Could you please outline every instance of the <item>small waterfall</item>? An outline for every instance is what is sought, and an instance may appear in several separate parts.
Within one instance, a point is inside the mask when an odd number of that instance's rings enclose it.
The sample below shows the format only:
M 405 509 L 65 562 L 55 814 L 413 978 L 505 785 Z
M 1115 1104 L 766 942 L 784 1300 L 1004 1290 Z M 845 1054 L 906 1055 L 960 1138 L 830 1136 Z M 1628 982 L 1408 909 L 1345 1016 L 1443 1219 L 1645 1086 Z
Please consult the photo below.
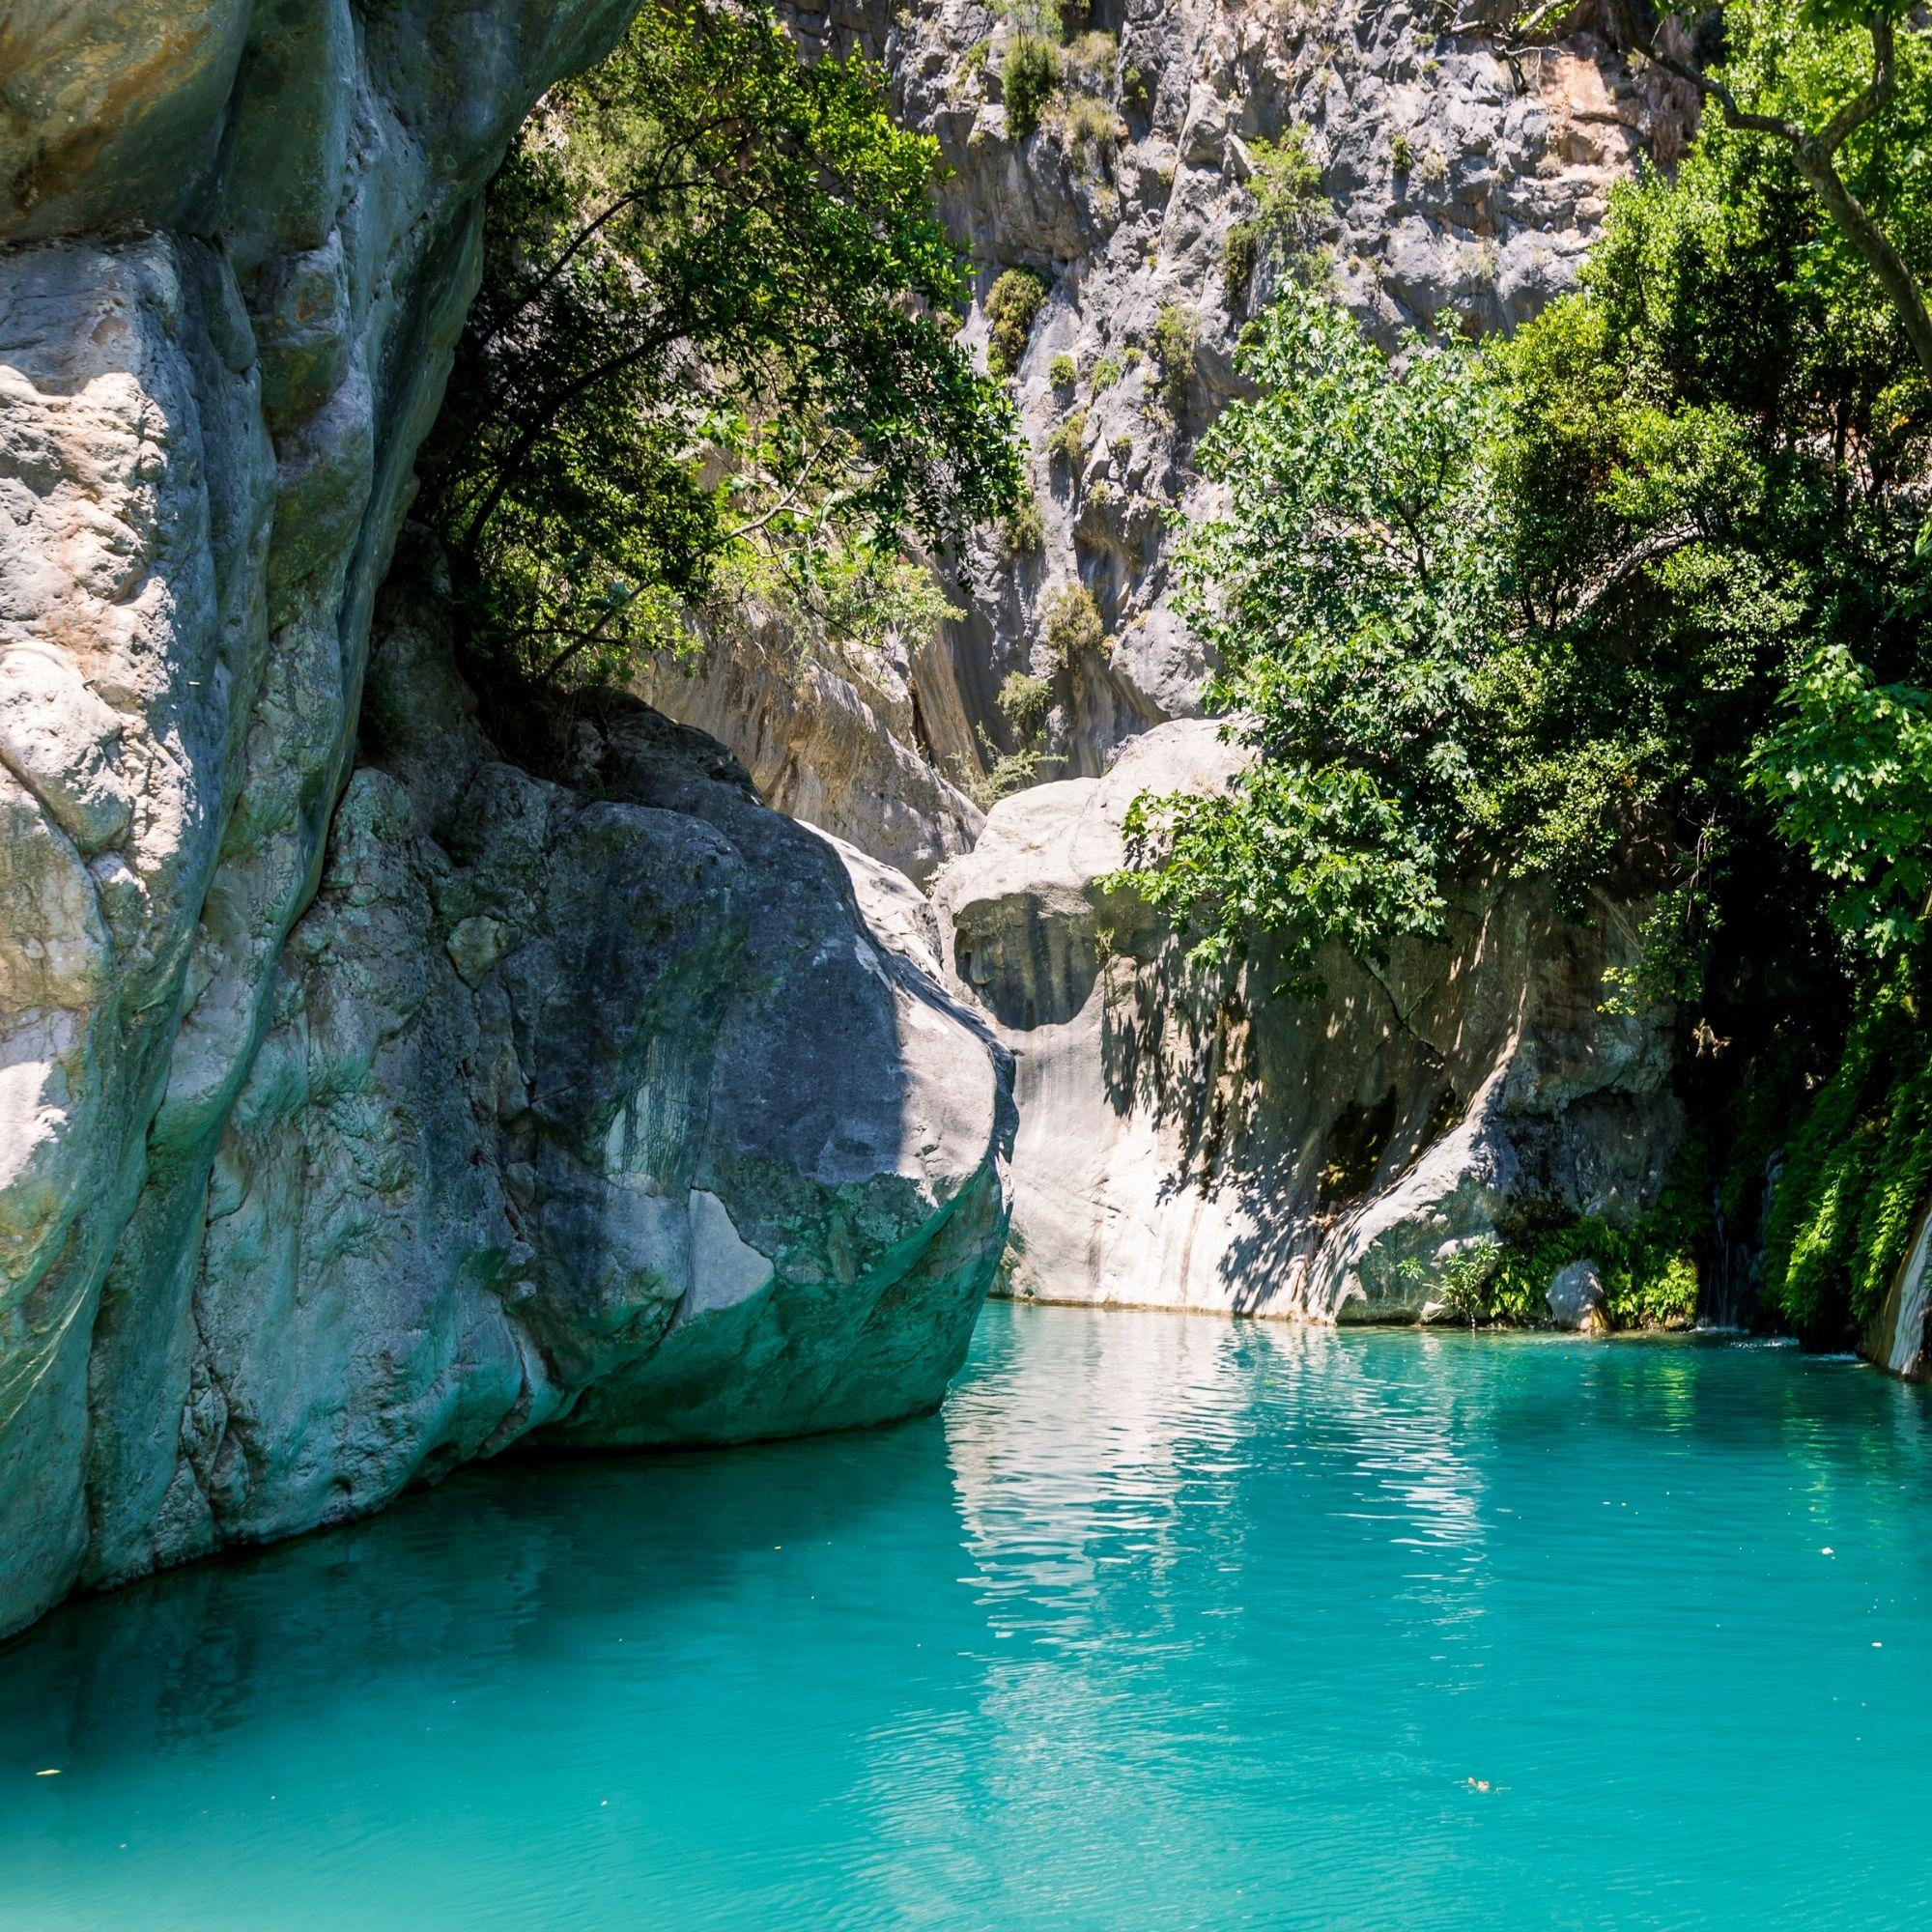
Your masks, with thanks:
M 1749 1328 L 1755 1319 L 1763 1269 L 1763 1236 L 1782 1164 L 1781 1151 L 1767 1160 L 1755 1213 L 1733 1227 L 1725 1213 L 1720 1189 L 1714 1185 L 1712 1205 L 1711 1264 L 1700 1293 L 1697 1320 L 1700 1326 L 1726 1329 Z

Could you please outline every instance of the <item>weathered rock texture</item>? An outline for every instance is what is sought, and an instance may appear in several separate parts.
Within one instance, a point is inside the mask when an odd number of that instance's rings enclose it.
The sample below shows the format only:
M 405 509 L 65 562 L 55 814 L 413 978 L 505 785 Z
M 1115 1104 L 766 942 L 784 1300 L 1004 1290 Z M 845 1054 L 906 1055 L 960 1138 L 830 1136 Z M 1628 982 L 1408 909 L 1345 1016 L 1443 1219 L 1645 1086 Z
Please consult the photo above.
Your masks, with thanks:
M 845 839 L 923 886 L 944 861 L 969 849 L 984 819 L 979 806 L 935 767 L 921 747 L 931 742 L 931 729 L 918 710 L 915 666 L 942 648 L 937 639 L 889 639 L 878 647 L 837 639 L 801 641 L 766 613 L 747 611 L 690 666 L 663 658 L 641 668 L 632 687 L 658 709 L 727 744 L 746 766 L 761 797 L 774 808 Z M 970 731 L 954 720 L 953 735 Z
M 1169 510 L 1201 500 L 1190 459 L 1200 432 L 1237 391 L 1235 344 L 1282 268 L 1278 257 L 1233 290 L 1222 271 L 1229 233 L 1253 214 L 1254 142 L 1301 128 L 1322 179 L 1305 237 L 1339 294 L 1383 340 L 1409 325 L 1483 331 L 1516 325 L 1568 288 L 1603 219 L 1609 188 L 1646 155 L 1667 161 L 1682 148 L 1693 103 L 1660 71 L 1633 79 L 1582 4 L 1544 45 L 1512 48 L 1499 26 L 1514 11 L 1416 5 L 1401 0 L 1101 0 L 1064 8 L 1075 47 L 1037 133 L 1013 138 L 999 83 L 1010 12 L 977 0 L 789 0 L 786 10 L 810 46 L 864 49 L 886 64 L 902 117 L 936 136 L 950 172 L 941 205 L 971 256 L 976 297 L 964 339 L 985 345 L 987 294 L 1004 270 L 1032 269 L 1050 290 L 1013 381 L 1043 537 L 1019 554 L 989 538 L 958 596 L 966 616 L 906 653 L 904 719 L 891 724 L 896 746 L 954 783 L 969 783 L 1016 740 L 996 697 L 1015 669 L 1050 677 L 1055 695 L 1042 775 L 1095 775 L 1122 741 L 1166 719 L 1198 715 L 1208 663 L 1171 606 Z M 651 699 L 722 737 L 791 810 L 786 761 L 809 757 L 818 775 L 808 815 L 893 863 L 931 858 L 902 822 L 905 803 L 929 816 L 933 843 L 951 851 L 957 808 L 923 801 L 931 782 L 882 772 L 877 708 L 841 656 L 794 640 L 811 671 L 777 678 L 717 662 L 696 685 L 658 679 Z M 1075 582 L 1094 593 L 1109 639 L 1102 654 L 1057 666 L 1039 637 L 1045 600 Z M 1166 309 L 1187 319 L 1198 335 L 1179 410 L 1163 400 L 1152 342 Z M 1085 423 L 1078 460 L 1049 454 L 1049 438 L 1079 412 Z M 1053 366 L 1071 357 L 1075 382 L 1055 387 Z
M 1584 925 L 1560 922 L 1528 885 L 1474 893 L 1453 913 L 1450 944 L 1403 946 L 1381 973 L 1336 954 L 1321 963 L 1327 991 L 1314 1003 L 1274 997 L 1265 960 L 1222 969 L 1196 964 L 1146 902 L 1105 885 L 1124 859 L 1122 820 L 1136 794 L 1225 784 L 1239 757 L 1210 723 L 1179 720 L 1134 739 L 1105 777 L 1045 784 L 999 803 L 974 853 L 945 868 L 933 891 L 947 964 L 1014 1050 L 1021 1126 L 1014 1158 L 1013 1292 L 1044 1298 L 1202 1308 L 1332 1321 L 1416 1319 L 1427 1310 L 1455 1253 L 1529 1220 L 1635 1214 L 1661 1191 L 1681 1127 L 1663 1028 L 1599 1012 L 1604 969 L 1634 956 L 1630 922 L 1608 903 Z
M 494 764 L 471 733 L 399 775 L 352 768 L 373 606 L 474 276 L 480 187 L 539 90 L 606 45 L 629 13 L 623 0 L 25 0 L 0 21 L 0 1633 L 81 1584 L 104 1584 L 234 1538 L 279 1534 L 380 1502 L 404 1481 L 543 1425 L 593 1441 L 718 1436 L 859 1418 L 934 1400 L 998 1241 L 997 1080 L 984 1044 L 871 945 L 826 850 L 628 724 L 604 743 L 596 806 Z
M 1932 1370 L 1932 1206 L 1926 1208 L 1880 1309 L 1861 1341 L 1861 1352 L 1878 1365 L 1907 1379 L 1923 1380 Z

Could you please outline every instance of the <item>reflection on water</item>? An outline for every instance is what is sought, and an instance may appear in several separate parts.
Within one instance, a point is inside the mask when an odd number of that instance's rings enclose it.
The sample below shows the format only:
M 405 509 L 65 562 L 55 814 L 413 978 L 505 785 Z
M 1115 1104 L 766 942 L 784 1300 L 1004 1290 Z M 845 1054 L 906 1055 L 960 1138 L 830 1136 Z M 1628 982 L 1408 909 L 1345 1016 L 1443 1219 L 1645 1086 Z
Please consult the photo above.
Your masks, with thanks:
M 940 1416 L 889 1431 L 714 1456 L 479 1470 L 368 1524 L 77 1605 L 0 1653 L 0 1923 L 7 1927 L 1213 1926 L 1866 1925 L 1904 1922 L 1932 1903 L 1918 1850 L 1932 1705 L 1932 1452 L 1925 1399 L 1855 1367 L 1756 1347 L 1322 1332 L 1162 1315 L 993 1308 L 967 1377 Z

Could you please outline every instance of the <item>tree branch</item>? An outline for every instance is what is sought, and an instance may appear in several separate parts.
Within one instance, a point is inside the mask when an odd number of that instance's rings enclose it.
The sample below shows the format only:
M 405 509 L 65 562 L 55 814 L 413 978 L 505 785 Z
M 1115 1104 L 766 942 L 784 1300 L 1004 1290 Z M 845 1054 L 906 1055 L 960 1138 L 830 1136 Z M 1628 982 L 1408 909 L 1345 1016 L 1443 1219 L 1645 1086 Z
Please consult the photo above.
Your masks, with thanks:
M 1932 383 L 1932 317 L 1909 267 L 1837 172 L 1836 157 L 1846 139 L 1889 106 L 1896 90 L 1894 23 L 1882 14 L 1869 21 L 1874 70 L 1867 86 L 1834 112 L 1822 130 L 1813 133 L 1799 123 L 1744 109 L 1729 86 L 1666 51 L 1637 31 L 1629 0 L 1612 0 L 1613 18 L 1626 44 L 1718 104 L 1729 128 L 1776 137 L 1791 149 L 1795 166 L 1873 273 L 1896 312 L 1923 374 Z

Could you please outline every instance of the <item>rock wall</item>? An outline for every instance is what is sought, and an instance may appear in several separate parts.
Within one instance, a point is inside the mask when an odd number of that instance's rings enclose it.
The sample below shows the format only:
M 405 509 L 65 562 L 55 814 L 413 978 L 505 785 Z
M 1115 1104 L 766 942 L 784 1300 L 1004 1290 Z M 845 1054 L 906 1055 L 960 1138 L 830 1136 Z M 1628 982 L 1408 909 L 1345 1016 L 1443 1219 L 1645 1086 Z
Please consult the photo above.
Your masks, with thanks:
M 1866 1358 L 1894 1375 L 1913 1380 L 1923 1380 L 1932 1370 L 1932 1204 L 1920 1215 L 1911 1242 L 1876 1316 L 1861 1339 L 1860 1350 Z
M 1335 952 L 1321 965 L 1326 991 L 1317 1002 L 1274 997 L 1266 958 L 1225 969 L 1199 965 L 1146 902 L 1106 886 L 1125 859 L 1122 820 L 1138 793 L 1211 789 L 1226 782 L 1241 757 L 1208 722 L 1176 721 L 1136 738 L 1105 776 L 1041 785 L 998 803 L 974 852 L 944 869 L 933 889 L 946 964 L 962 995 L 977 999 L 1014 1054 L 1021 1125 L 1014 1158 L 1012 1293 L 1048 1299 L 1194 1308 L 1324 1321 L 1414 1320 L 1431 1308 L 1445 1262 L 1468 1245 L 1523 1224 L 1595 1213 L 1624 1221 L 1658 1197 L 1682 1129 L 1663 1020 L 1611 1019 L 1598 1011 L 1605 968 L 1634 957 L 1633 921 L 1607 901 L 1582 925 L 1558 921 L 1529 885 L 1472 891 L 1453 912 L 1447 945 L 1405 944 L 1379 972 Z
M 1645 157 L 1673 159 L 1693 122 L 1694 103 L 1659 70 L 1632 78 L 1585 1 L 1542 44 L 1515 45 L 1500 27 L 1511 8 L 1444 9 L 1398 0 L 1100 0 L 1063 7 L 1072 46 L 1037 131 L 1015 139 L 999 85 L 1012 12 L 973 0 L 788 0 L 785 10 L 809 47 L 865 50 L 885 64 L 902 118 L 936 136 L 947 169 L 941 208 L 970 255 L 976 294 L 964 339 L 982 350 L 990 334 L 985 298 L 1006 269 L 1032 269 L 1050 290 L 1013 379 L 1041 529 L 1037 550 L 987 537 L 955 597 L 966 614 L 906 654 L 909 703 L 895 742 L 953 784 L 969 783 L 1017 741 L 996 699 L 1013 670 L 1048 676 L 1055 690 L 1042 776 L 1097 776 L 1119 744 L 1163 720 L 1196 715 L 1208 663 L 1171 606 L 1169 512 L 1201 500 L 1191 462 L 1196 438 L 1238 388 L 1233 358 L 1241 327 L 1268 295 L 1279 260 L 1233 290 L 1223 274 L 1229 233 L 1253 213 L 1254 143 L 1300 129 L 1321 177 L 1302 240 L 1336 291 L 1383 340 L 1409 325 L 1483 331 L 1516 325 L 1568 287 L 1603 218 L 1610 186 Z M 810 816 L 894 864 L 915 847 L 922 874 L 932 855 L 878 813 L 879 799 L 911 800 L 930 780 L 880 788 L 876 709 L 839 658 L 797 644 L 810 671 L 773 679 L 713 662 L 696 684 L 658 677 L 651 700 L 723 737 L 764 783 L 807 741 L 820 781 Z M 1102 653 L 1063 668 L 1041 645 L 1042 606 L 1072 582 L 1094 592 L 1108 637 Z M 1179 408 L 1164 399 L 1152 342 L 1164 309 L 1185 318 L 1197 335 Z M 1049 442 L 1076 415 L 1085 421 L 1077 459 L 1050 453 Z M 931 819 L 949 853 L 959 813 L 943 806 Z M 1061 356 L 1075 367 L 1070 385 L 1052 380 Z
M 633 720 L 599 744 L 596 805 L 496 764 L 472 733 L 412 768 L 352 771 L 371 617 L 475 273 L 480 191 L 522 115 L 553 78 L 595 56 L 625 21 L 625 0 L 25 0 L 0 26 L 0 1633 L 61 1598 L 234 1539 L 279 1534 L 378 1503 L 403 1482 L 541 1427 L 591 1442 L 720 1436 L 857 1419 L 935 1400 L 1000 1241 L 999 1079 L 986 1043 L 870 943 L 827 849 L 757 809 L 732 775 L 701 779 Z
M 946 860 L 969 850 L 984 819 L 978 804 L 935 767 L 921 748 L 930 734 L 916 706 L 916 663 L 931 660 L 937 640 L 890 639 L 883 647 L 798 640 L 776 619 L 746 611 L 727 633 L 708 641 L 695 665 L 661 660 L 641 668 L 631 688 L 655 707 L 730 746 L 768 805 L 848 841 L 923 886 Z M 962 723 L 954 735 L 972 735 Z

